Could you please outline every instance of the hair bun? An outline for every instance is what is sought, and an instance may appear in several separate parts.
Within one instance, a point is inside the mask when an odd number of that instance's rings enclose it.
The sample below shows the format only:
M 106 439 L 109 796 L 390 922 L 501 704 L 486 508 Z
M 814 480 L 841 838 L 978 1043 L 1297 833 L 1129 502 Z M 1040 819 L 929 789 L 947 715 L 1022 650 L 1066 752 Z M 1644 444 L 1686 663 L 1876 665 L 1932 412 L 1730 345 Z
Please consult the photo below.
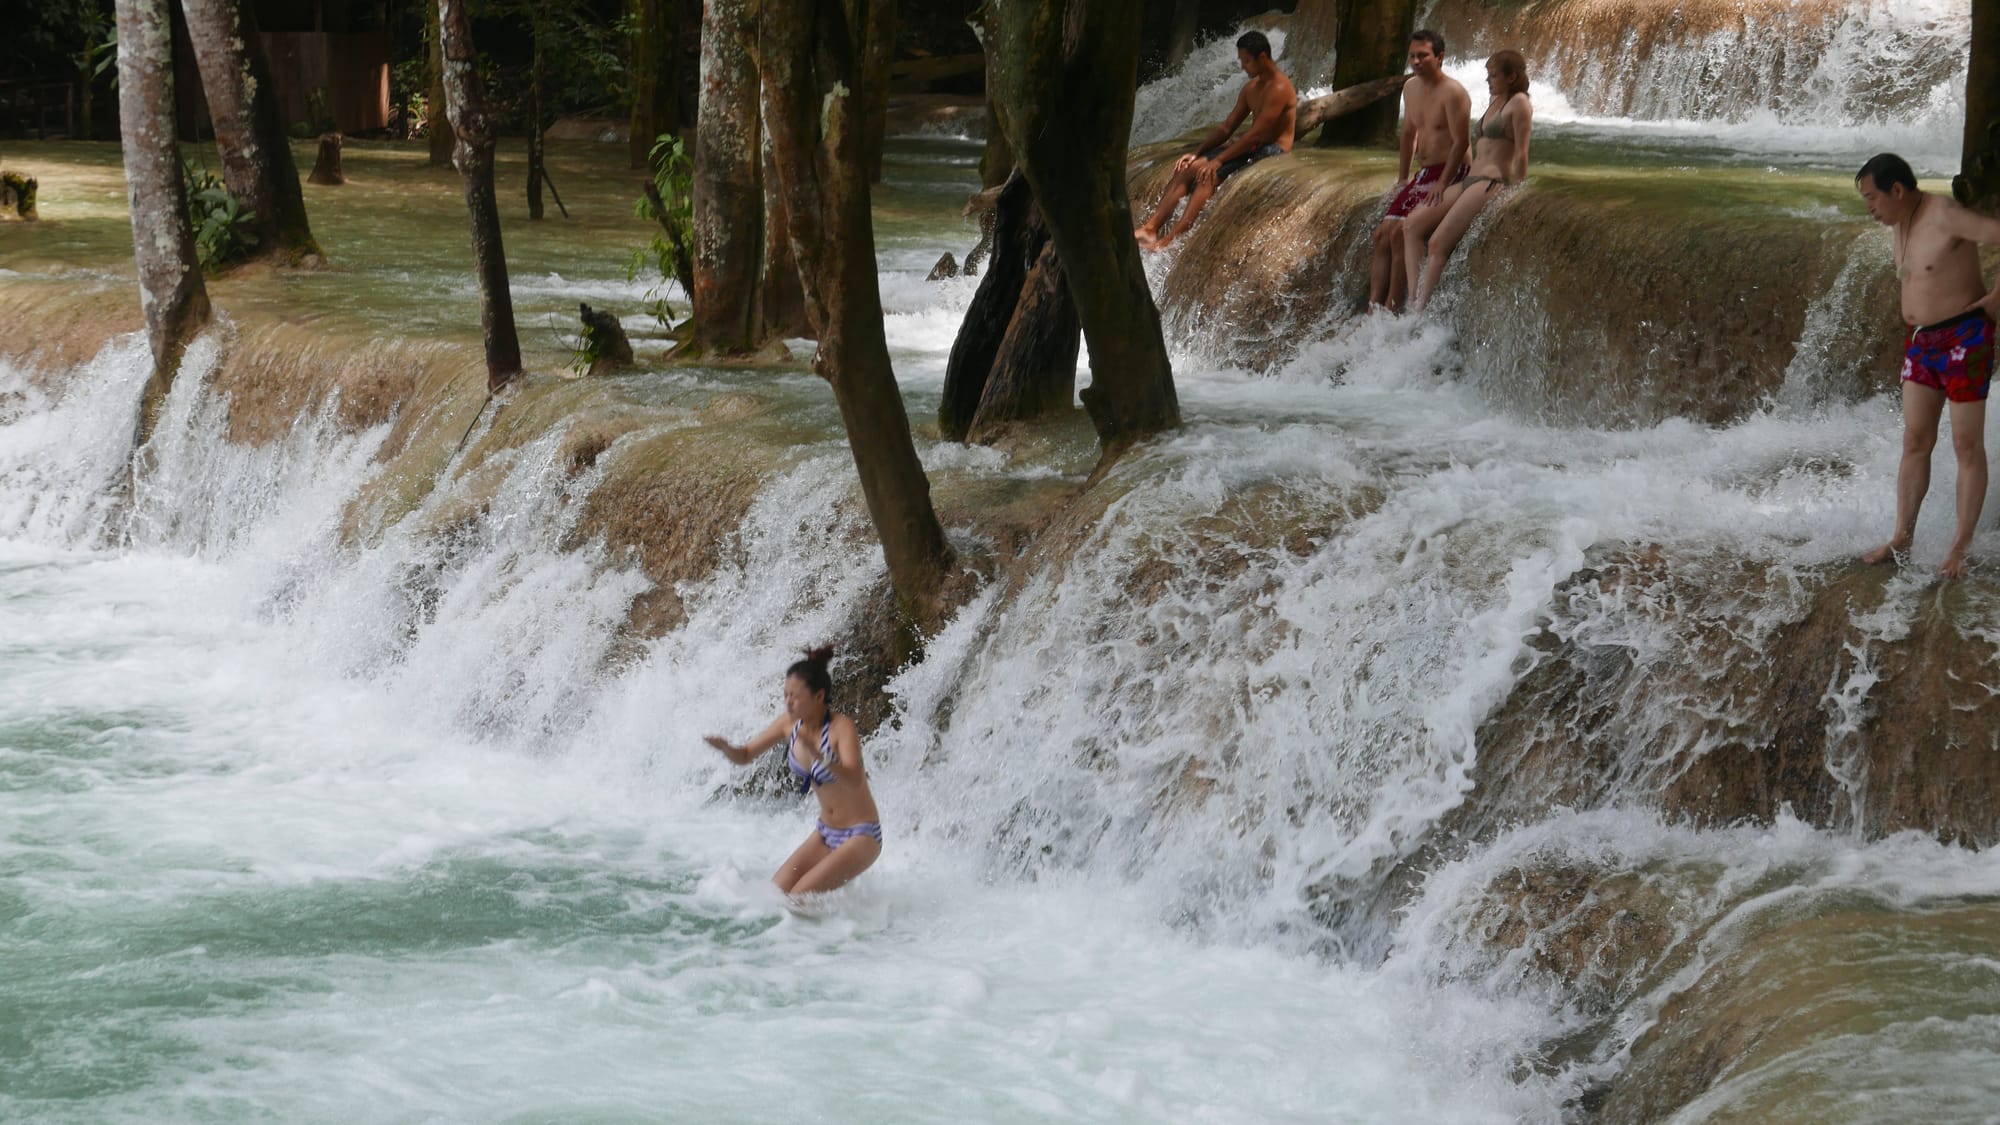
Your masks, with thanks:
M 824 666 L 829 663 L 835 652 L 835 646 L 831 642 L 805 651 L 805 661 Z

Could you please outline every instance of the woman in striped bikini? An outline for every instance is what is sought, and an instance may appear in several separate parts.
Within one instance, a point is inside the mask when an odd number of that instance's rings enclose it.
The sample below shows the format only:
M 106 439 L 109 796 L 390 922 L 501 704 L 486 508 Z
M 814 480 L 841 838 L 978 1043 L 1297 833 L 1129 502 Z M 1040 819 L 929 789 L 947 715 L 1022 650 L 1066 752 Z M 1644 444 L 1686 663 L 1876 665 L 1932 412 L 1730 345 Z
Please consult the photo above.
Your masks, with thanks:
M 862 762 L 858 731 L 851 718 L 833 712 L 829 700 L 831 684 L 827 666 L 834 650 L 831 645 L 812 650 L 787 670 L 783 688 L 785 712 L 740 748 L 715 735 L 704 740 L 738 764 L 747 764 L 781 742 L 786 746 L 789 771 L 801 794 L 817 794 L 821 813 L 815 829 L 775 873 L 772 881 L 789 896 L 834 890 L 855 878 L 880 856 L 882 836 L 878 815 Z

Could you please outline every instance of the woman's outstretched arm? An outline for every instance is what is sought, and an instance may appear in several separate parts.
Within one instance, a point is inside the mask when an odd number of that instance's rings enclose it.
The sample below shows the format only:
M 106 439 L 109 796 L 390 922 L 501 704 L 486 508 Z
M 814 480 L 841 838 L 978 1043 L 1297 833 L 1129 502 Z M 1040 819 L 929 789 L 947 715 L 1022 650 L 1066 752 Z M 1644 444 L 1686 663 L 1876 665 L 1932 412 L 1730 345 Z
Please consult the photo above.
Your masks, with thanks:
M 721 752 L 733 762 L 740 765 L 748 764 L 764 752 L 781 742 L 785 737 L 787 716 L 781 714 L 765 729 L 742 746 L 736 746 L 719 736 L 713 735 L 705 736 L 704 741 Z

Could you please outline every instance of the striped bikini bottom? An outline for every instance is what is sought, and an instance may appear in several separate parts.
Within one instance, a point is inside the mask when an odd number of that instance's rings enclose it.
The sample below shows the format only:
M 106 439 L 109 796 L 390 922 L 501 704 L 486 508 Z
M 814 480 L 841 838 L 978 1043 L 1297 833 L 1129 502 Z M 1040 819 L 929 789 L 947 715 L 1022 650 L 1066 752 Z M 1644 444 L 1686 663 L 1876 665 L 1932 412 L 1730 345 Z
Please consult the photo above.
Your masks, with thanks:
M 830 850 L 835 850 L 852 838 L 863 836 L 869 837 L 881 843 L 883 836 L 880 824 L 873 822 L 864 822 L 845 828 L 833 829 L 820 820 L 817 824 L 817 830 L 825 846 Z

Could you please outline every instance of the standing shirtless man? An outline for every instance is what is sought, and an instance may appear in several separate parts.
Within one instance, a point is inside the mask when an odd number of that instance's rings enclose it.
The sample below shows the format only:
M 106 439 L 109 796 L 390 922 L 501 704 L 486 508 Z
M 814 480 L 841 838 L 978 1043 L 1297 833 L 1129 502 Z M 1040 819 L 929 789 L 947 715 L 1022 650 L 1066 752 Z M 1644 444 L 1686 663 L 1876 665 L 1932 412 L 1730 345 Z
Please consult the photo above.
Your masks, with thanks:
M 1403 87 L 1404 110 L 1400 139 L 1400 158 L 1396 193 L 1372 237 L 1370 307 L 1400 308 L 1405 297 L 1406 277 L 1402 220 L 1418 207 L 1432 203 L 1445 188 L 1466 174 L 1469 137 L 1470 97 L 1462 85 L 1442 72 L 1445 42 L 1437 31 L 1421 28 L 1410 38 L 1408 60 L 1412 74 Z M 1412 177 L 1413 162 L 1419 170 Z
M 1966 576 L 1967 557 L 1987 488 L 1987 461 L 1983 437 L 1986 400 L 1994 359 L 1995 315 L 2000 309 L 2000 283 L 1989 292 L 1980 269 L 1978 245 L 2000 245 L 2000 221 L 1966 210 L 1951 199 L 1919 190 L 1909 164 L 1892 153 L 1871 158 L 1856 176 L 1856 186 L 1871 218 L 1894 229 L 1894 260 L 1900 280 L 1902 316 L 1910 329 L 1901 373 L 1904 421 L 1903 451 L 1898 471 L 1896 524 L 1890 542 L 1861 556 L 1864 563 L 1883 563 L 1910 546 L 1921 503 L 1927 493 L 1941 410 L 1948 400 L 1958 469 L 1956 533 L 1938 575 L 1949 579 Z
M 1293 83 L 1275 65 L 1267 36 L 1252 30 L 1237 38 L 1238 61 L 1248 79 L 1229 116 L 1206 136 L 1195 151 L 1181 156 L 1174 165 L 1174 176 L 1153 214 L 1133 232 L 1138 244 L 1145 250 L 1161 250 L 1189 229 L 1221 183 L 1240 170 L 1266 157 L 1289 153 L 1293 147 L 1298 97 Z M 1160 232 L 1183 197 L 1189 199 L 1181 221 L 1163 236 Z M 1232 142 L 1229 138 L 1248 116 L 1252 126 Z

